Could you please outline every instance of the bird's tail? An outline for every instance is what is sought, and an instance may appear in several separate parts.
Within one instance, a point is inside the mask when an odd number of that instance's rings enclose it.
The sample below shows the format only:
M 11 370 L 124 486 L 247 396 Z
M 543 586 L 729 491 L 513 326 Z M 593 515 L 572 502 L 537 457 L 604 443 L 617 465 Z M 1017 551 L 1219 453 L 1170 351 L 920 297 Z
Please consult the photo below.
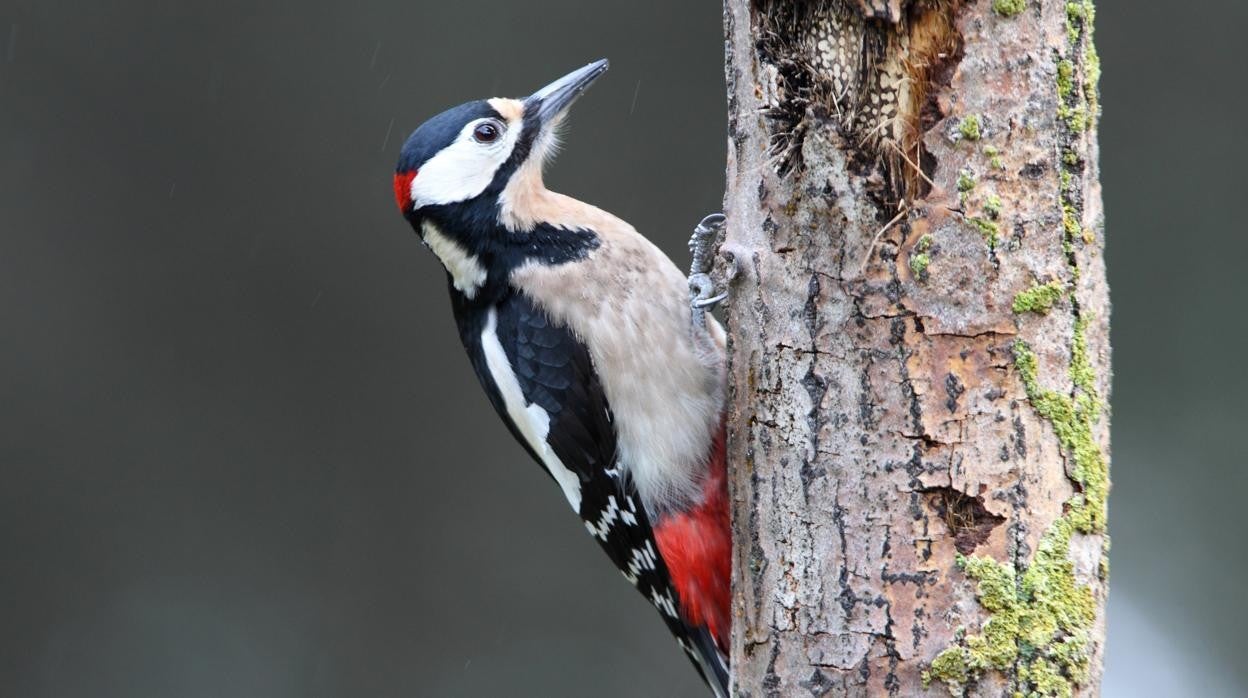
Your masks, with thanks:
M 681 643 L 696 668 L 717 698 L 729 698 L 729 668 L 727 659 L 719 649 L 709 630 L 705 626 L 695 628 L 689 627 L 685 642 Z

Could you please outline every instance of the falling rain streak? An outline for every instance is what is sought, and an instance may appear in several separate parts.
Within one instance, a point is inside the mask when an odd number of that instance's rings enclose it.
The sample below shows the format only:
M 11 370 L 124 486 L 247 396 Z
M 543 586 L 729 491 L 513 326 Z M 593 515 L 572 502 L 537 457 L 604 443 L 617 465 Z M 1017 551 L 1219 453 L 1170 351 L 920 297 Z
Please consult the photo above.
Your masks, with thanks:
M 390 120 L 386 133 L 385 137 L 381 146 L 380 151 L 384 152 L 387 146 L 390 139 L 394 124 L 394 119 L 393 116 Z

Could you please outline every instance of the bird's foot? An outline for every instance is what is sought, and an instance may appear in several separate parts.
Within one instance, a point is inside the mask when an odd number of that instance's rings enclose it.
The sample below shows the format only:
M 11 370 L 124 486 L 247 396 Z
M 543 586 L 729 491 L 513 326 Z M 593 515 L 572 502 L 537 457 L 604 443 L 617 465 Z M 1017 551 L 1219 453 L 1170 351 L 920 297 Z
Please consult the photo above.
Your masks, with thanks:
M 723 290 L 716 294 L 716 285 L 712 276 L 715 254 L 722 244 L 722 235 L 726 218 L 721 212 L 706 216 L 696 227 L 688 243 L 692 258 L 688 283 L 689 283 L 692 321 L 695 326 L 700 328 L 705 327 L 705 313 L 724 301 L 728 296 L 727 286 L 737 274 L 737 260 L 735 255 L 726 255 L 729 265 L 722 278 Z

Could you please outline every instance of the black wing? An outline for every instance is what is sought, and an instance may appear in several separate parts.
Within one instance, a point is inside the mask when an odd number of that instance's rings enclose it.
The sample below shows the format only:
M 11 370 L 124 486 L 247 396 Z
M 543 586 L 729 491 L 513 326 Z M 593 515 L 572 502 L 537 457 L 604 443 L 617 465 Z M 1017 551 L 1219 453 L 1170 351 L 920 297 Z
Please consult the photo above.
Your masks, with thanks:
M 721 696 L 727 693 L 727 670 L 707 629 L 684 624 L 679 614 L 679 601 L 654 538 L 650 521 L 632 482 L 619 469 L 616 434 L 611 410 L 587 349 L 569 328 L 554 323 L 543 311 L 519 293 L 506 294 L 493 305 L 496 334 L 528 406 L 536 404 L 549 415 L 548 447 L 580 482 L 579 516 L 618 569 L 656 609 L 704 678 Z M 481 338 L 490 309 L 459 301 L 455 308 L 465 346 L 495 409 L 517 439 L 541 465 L 542 460 L 512 419 L 484 356 Z

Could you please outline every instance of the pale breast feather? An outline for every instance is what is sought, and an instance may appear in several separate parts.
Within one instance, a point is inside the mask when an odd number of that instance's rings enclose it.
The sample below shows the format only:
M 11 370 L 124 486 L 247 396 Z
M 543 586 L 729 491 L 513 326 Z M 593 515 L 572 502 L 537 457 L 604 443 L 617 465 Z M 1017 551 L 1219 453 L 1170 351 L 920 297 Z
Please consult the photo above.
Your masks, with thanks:
M 723 348 L 720 340 L 698 344 L 692 340 L 686 278 L 660 250 L 623 222 L 599 210 L 564 197 L 549 209 L 579 213 L 553 222 L 568 225 L 578 219 L 596 231 L 602 244 L 581 264 L 552 265 L 530 262 L 511 272 L 512 283 L 560 324 L 568 326 L 585 344 L 616 417 L 620 461 L 652 515 L 685 506 L 700 497 L 700 478 L 705 472 L 712 437 L 720 422 L 723 400 Z M 720 329 L 712 317 L 707 323 L 713 337 L 720 338 Z

